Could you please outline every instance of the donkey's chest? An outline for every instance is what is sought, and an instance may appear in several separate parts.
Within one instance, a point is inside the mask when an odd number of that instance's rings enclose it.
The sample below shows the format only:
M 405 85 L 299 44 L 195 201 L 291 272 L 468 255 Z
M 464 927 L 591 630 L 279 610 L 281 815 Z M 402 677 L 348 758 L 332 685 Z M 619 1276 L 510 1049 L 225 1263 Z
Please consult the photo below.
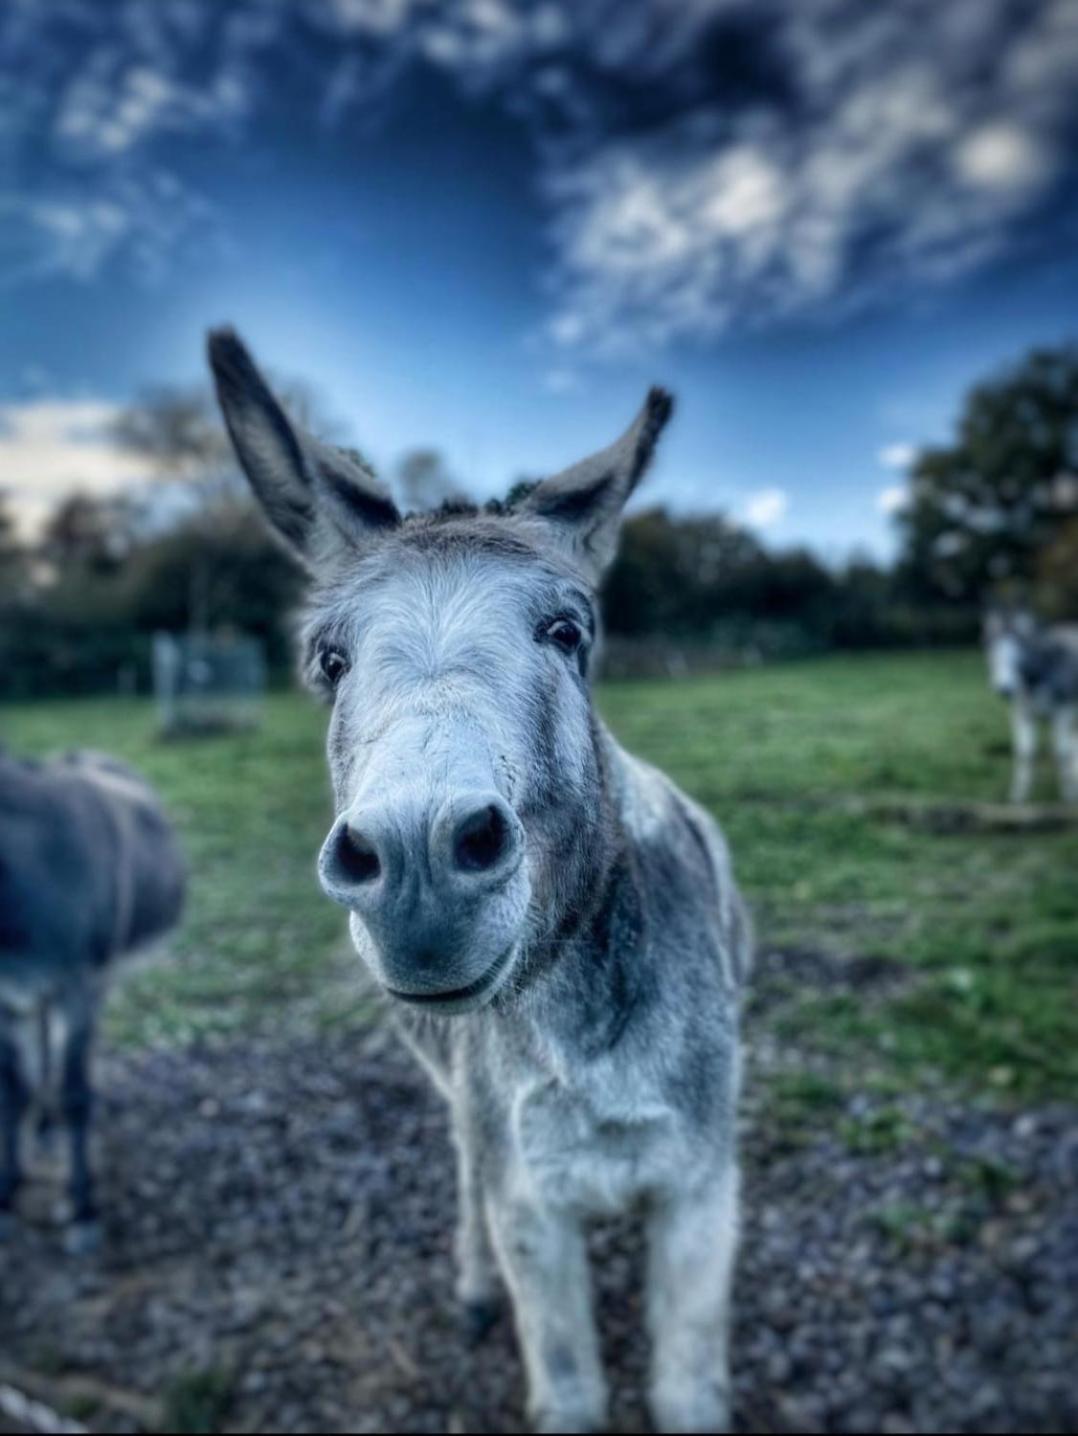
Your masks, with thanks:
M 679 1113 L 658 1095 L 641 1089 L 629 1090 L 603 1078 L 566 1085 L 551 1077 L 537 1076 L 519 1086 L 510 1114 L 511 1150 L 518 1182 L 550 1203 L 593 1213 L 613 1212 L 677 1186 L 691 1154 Z

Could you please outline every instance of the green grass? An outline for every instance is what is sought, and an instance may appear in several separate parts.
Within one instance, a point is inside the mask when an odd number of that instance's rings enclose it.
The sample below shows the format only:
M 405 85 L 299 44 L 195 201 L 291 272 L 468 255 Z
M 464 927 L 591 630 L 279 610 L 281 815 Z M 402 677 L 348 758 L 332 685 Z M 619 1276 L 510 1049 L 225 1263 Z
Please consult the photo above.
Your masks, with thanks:
M 893 999 L 862 1004 L 855 995 L 806 991 L 782 1017 L 856 1069 L 859 1052 L 869 1054 L 900 1086 L 929 1068 L 985 1093 L 1026 1098 L 1078 1093 L 1078 828 L 1046 833 L 942 835 L 917 830 L 885 806 L 890 799 L 995 802 L 1007 791 L 1009 752 L 1005 709 L 988 694 L 977 654 L 834 658 L 683 681 L 610 685 L 600 695 L 601 708 L 623 742 L 667 771 L 721 818 L 765 942 L 896 958 L 913 967 L 919 979 Z M 13 746 L 38 752 L 78 742 L 105 747 L 128 756 L 160 786 L 185 835 L 194 876 L 191 910 L 172 963 L 136 975 L 119 991 L 109 1014 L 113 1040 L 137 1043 L 278 1028 L 292 1021 L 351 1021 L 361 1009 L 348 980 L 342 919 L 316 890 L 313 863 L 330 816 L 322 747 L 325 713 L 299 694 L 271 697 L 261 733 L 175 744 L 157 742 L 150 705 L 116 701 L 10 707 L 0 710 L 0 732 Z
M 223 1429 L 234 1394 L 234 1374 L 227 1367 L 215 1366 L 201 1369 L 185 1370 L 173 1380 L 164 1393 L 160 1430 L 182 1436 L 209 1436 Z

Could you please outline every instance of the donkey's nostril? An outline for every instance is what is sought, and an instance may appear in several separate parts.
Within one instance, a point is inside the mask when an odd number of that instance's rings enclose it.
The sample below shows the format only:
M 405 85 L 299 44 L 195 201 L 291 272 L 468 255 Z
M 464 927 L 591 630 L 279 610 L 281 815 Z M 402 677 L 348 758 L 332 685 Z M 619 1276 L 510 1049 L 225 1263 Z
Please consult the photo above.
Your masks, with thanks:
M 343 826 L 338 836 L 335 855 L 341 873 L 356 884 L 371 882 L 380 875 L 381 864 L 375 849 L 362 835 L 347 826 Z
M 509 826 L 502 812 L 497 806 L 490 804 L 469 815 L 460 822 L 454 836 L 453 856 L 456 867 L 463 872 L 485 872 L 499 863 L 509 844 Z

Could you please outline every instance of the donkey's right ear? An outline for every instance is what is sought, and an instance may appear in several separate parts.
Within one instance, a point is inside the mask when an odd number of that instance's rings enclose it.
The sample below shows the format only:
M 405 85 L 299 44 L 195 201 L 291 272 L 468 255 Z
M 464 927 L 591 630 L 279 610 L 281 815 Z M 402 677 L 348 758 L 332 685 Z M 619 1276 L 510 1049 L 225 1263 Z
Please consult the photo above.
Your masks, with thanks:
M 270 521 L 293 550 L 312 568 L 328 548 L 360 548 L 378 532 L 400 523 L 398 510 L 372 473 L 342 452 L 319 441 L 291 421 L 259 371 L 241 338 L 229 327 L 210 331 L 207 348 L 220 406 L 238 459 Z

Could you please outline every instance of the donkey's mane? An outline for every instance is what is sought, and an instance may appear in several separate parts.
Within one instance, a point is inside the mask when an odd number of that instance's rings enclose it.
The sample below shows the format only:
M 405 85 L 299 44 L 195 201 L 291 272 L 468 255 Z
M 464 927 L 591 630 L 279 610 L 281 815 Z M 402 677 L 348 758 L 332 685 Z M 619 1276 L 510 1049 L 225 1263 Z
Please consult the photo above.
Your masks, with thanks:
M 433 510 L 408 512 L 404 517 L 404 523 L 442 521 L 465 517 L 492 516 L 505 516 L 515 512 L 521 501 L 538 486 L 538 481 L 522 481 L 513 486 L 506 498 L 491 498 L 481 503 L 459 497 L 447 498 Z
M 465 549 L 479 549 L 509 557 L 536 557 L 536 547 L 513 525 L 504 521 L 514 518 L 521 501 L 534 485 L 517 484 L 506 499 L 490 499 L 480 504 L 466 499 L 448 499 L 433 510 L 407 513 L 391 536 L 410 548 L 429 552 Z

